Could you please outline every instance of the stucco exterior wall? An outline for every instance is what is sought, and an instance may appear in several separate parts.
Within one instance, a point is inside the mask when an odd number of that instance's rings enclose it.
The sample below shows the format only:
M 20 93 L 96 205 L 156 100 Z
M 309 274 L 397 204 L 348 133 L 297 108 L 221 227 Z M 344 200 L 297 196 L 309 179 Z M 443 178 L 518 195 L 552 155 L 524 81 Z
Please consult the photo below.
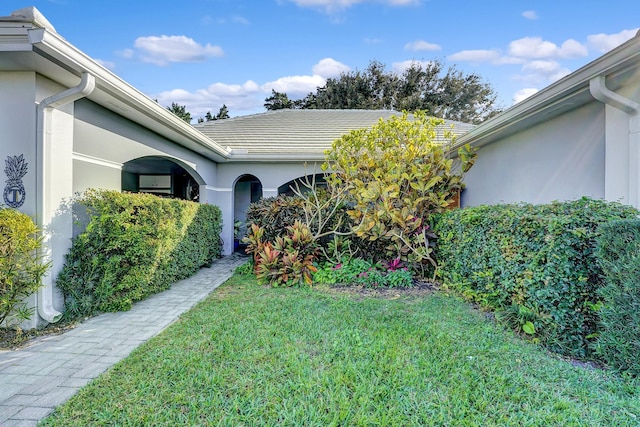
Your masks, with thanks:
M 223 217 L 223 254 L 230 254 L 233 250 L 233 224 L 235 218 L 242 219 L 243 213 L 237 216 L 235 211 L 241 208 L 249 195 L 246 189 L 239 189 L 239 193 L 235 193 L 235 185 L 238 179 L 245 175 L 253 175 L 260 181 L 263 187 L 263 198 L 278 196 L 278 187 L 294 179 L 314 173 L 314 163 L 296 162 L 244 162 L 242 163 L 224 163 L 218 164 L 216 187 L 207 187 L 209 195 L 209 203 L 215 204 L 221 208 Z M 315 173 L 320 173 L 320 161 L 315 166 Z M 236 200 L 237 197 L 244 200 Z
M 546 203 L 556 200 L 571 200 L 586 196 L 598 199 L 605 197 L 605 105 L 595 101 L 584 106 L 553 118 L 547 121 L 480 148 L 476 162 L 465 178 L 466 188 L 462 195 L 462 206 L 521 202 L 536 203 Z
M 162 156 L 172 159 L 189 168 L 207 185 L 215 186 L 217 165 L 213 162 L 192 151 L 178 145 L 143 127 L 132 122 L 121 116 L 103 108 L 88 100 L 84 99 L 76 102 L 75 123 L 74 154 L 78 160 L 104 167 L 105 163 L 114 166 L 138 158 L 148 156 Z M 75 181 L 83 180 L 82 176 L 74 177 Z M 114 186 L 114 184 L 105 182 L 105 186 Z M 119 177 L 116 187 L 120 187 Z M 77 188 L 82 184 L 76 183 Z
M 28 173 L 22 179 L 27 194 L 23 204 L 19 210 L 35 218 L 36 214 L 36 181 L 35 110 L 35 82 L 36 76 L 34 72 L 0 72 L 0 112 L 0 159 L 1 171 L 0 175 L 3 193 L 7 177 L 4 172 L 5 160 L 9 157 L 23 155 L 28 165 Z

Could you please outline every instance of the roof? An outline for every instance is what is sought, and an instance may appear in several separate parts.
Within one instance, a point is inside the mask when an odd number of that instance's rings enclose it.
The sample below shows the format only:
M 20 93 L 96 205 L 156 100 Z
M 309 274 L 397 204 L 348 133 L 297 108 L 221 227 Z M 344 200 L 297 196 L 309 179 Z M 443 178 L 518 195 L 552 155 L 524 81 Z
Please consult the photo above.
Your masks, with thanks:
M 591 78 L 599 76 L 606 77 L 607 87 L 614 91 L 622 86 L 630 79 L 637 79 L 640 66 L 640 30 L 633 38 L 574 72 L 561 79 L 478 126 L 456 140 L 456 145 L 470 144 L 477 147 L 489 144 L 566 112 L 580 107 L 594 100 L 589 88 Z
M 282 109 L 263 113 L 227 119 L 211 121 L 195 125 L 195 127 L 221 145 L 230 149 L 230 160 L 243 159 L 313 160 L 324 159 L 324 151 L 331 148 L 332 142 L 352 130 L 371 127 L 381 119 L 386 120 L 392 116 L 402 114 L 392 110 L 338 110 L 306 109 L 300 110 Z M 473 125 L 452 121 L 445 121 L 443 128 L 452 128 L 453 135 L 461 135 L 473 128 Z

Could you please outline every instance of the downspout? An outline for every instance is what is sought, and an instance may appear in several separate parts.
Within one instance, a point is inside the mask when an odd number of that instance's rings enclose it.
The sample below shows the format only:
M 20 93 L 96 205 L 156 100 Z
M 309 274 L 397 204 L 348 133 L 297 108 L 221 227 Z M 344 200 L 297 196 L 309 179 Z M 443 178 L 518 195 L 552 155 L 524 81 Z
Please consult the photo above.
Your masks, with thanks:
M 47 180 L 49 167 L 52 167 L 47 160 L 48 151 L 52 149 L 49 137 L 51 133 L 49 119 L 52 110 L 59 107 L 90 95 L 95 87 L 95 77 L 83 71 L 80 84 L 44 99 L 37 105 L 36 126 L 36 144 L 38 169 L 41 173 L 37 183 L 38 187 L 37 213 L 38 221 L 45 234 L 45 227 L 51 222 L 51 207 L 48 200 L 49 184 Z M 43 282 L 43 287 L 38 292 L 37 310 L 39 315 L 46 321 L 53 324 L 62 318 L 62 314 L 53 308 L 53 281 L 50 276 Z M 50 249 L 45 241 L 45 257 L 50 258 Z
M 629 115 L 629 204 L 637 208 L 640 207 L 640 104 L 630 99 L 624 97 L 610 90 L 606 87 L 605 76 L 597 76 L 590 79 L 589 86 L 591 95 L 597 100 L 602 102 L 624 112 Z

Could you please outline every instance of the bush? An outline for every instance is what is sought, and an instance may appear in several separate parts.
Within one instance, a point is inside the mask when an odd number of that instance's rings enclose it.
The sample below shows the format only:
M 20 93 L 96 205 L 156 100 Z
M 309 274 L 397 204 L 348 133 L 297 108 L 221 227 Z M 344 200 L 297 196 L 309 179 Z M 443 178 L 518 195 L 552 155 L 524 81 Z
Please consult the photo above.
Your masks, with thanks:
M 248 232 L 251 228 L 250 224 L 257 224 L 263 231 L 262 239 L 266 242 L 275 242 L 276 238 L 283 236 L 286 229 L 298 221 L 308 226 L 312 232 L 316 232 L 312 224 L 307 224 L 304 209 L 305 202 L 301 197 L 281 195 L 281 196 L 262 199 L 249 205 L 246 221 Z M 340 243 L 353 254 L 363 258 L 372 259 L 378 261 L 385 258 L 384 248 L 387 243 L 380 241 L 374 241 L 359 238 L 354 234 L 340 237 Z M 347 206 L 341 206 L 326 226 L 327 229 L 337 228 L 340 232 L 347 232 L 351 229 L 352 221 L 347 212 Z M 317 240 L 321 248 L 319 258 L 334 257 L 336 252 L 331 247 L 335 239 L 336 235 L 327 235 Z M 316 193 L 320 199 L 330 196 L 321 190 Z M 326 216 L 329 212 L 322 212 L 321 215 Z
M 221 254 L 221 212 L 217 207 L 179 200 L 165 199 L 146 194 L 125 194 L 113 191 L 98 191 L 90 190 L 75 201 L 87 209 L 90 219 L 84 231 L 75 238 L 65 264 L 57 280 L 57 284 L 64 294 L 67 319 L 90 315 L 96 312 L 128 310 L 134 302 L 166 289 L 174 282 L 191 275 L 199 268 L 209 264 Z
M 38 229 L 30 217 L 18 211 L 7 208 L 0 208 L 0 325 L 10 327 L 30 318 L 33 312 L 24 301 L 26 297 L 36 292 L 41 286 L 41 280 L 50 265 L 42 263 L 41 257 L 37 252 L 41 245 L 41 239 L 38 235 Z
M 305 224 L 297 221 L 293 225 L 286 228 L 284 236 L 279 236 L 272 242 L 263 240 L 264 230 L 256 224 L 252 224 L 250 234 L 243 240 L 247 245 L 246 252 L 252 254 L 254 271 L 259 282 L 264 284 L 268 284 L 274 287 L 285 286 L 312 285 L 312 273 L 316 271 L 314 264 L 318 250 L 317 244 L 314 240 L 311 232 Z
M 435 253 L 439 263 L 437 275 L 447 287 L 496 312 L 498 318 L 520 331 L 533 335 L 552 350 L 568 355 L 582 358 L 591 356 L 591 347 L 598 325 L 598 289 L 602 286 L 601 273 L 594 252 L 598 226 L 611 220 L 636 217 L 639 211 L 627 206 L 584 198 L 576 201 L 533 206 L 528 204 L 484 206 L 451 211 L 437 216 L 434 226 L 439 237 Z
M 298 197 L 281 195 L 277 197 L 265 198 L 250 204 L 247 210 L 246 219 L 247 225 L 256 224 L 264 230 L 264 241 L 274 242 L 277 237 L 282 235 L 286 227 L 291 226 L 297 221 L 305 222 L 305 215 L 303 205 L 303 200 Z
M 424 275 L 426 267 L 435 266 L 432 241 L 435 237 L 427 225 L 430 215 L 446 210 L 463 186 L 463 176 L 473 165 L 476 151 L 468 145 L 455 150 L 453 134 L 445 129 L 443 120 L 425 116 L 425 112 L 416 111 L 410 117 L 408 113 L 380 121 L 371 128 L 355 130 L 334 141 L 322 169 L 335 172 L 326 178 L 329 186 L 344 188 L 348 193 L 347 199 L 353 206 L 347 213 L 351 216 L 355 234 L 365 240 L 382 243 L 382 255 L 387 258 L 400 258 L 411 263 L 417 273 Z M 456 151 L 457 163 L 451 159 Z
M 600 329 L 595 348 L 596 355 L 613 368 L 631 373 L 636 376 L 640 374 L 640 309 L 640 278 L 637 274 L 640 270 L 640 219 L 621 220 L 602 225 L 597 241 L 596 251 L 598 262 L 604 273 L 606 285 L 597 292 L 603 299 L 600 314 Z

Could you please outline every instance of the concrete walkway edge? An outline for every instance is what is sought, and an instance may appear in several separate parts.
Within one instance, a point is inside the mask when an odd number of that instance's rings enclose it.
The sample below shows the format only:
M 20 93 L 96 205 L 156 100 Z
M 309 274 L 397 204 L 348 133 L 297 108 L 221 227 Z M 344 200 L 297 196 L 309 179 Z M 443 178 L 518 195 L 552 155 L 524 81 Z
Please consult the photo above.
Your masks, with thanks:
M 97 315 L 60 335 L 44 336 L 34 340 L 25 347 L 17 350 L 0 351 L 0 425 L 4 427 L 19 426 L 34 426 L 77 392 L 82 387 L 128 355 L 137 347 L 166 328 L 233 275 L 234 269 L 246 261 L 244 257 L 232 255 L 215 261 L 210 268 L 203 268 L 193 276 L 176 283 L 168 290 L 134 304 L 130 311 Z

